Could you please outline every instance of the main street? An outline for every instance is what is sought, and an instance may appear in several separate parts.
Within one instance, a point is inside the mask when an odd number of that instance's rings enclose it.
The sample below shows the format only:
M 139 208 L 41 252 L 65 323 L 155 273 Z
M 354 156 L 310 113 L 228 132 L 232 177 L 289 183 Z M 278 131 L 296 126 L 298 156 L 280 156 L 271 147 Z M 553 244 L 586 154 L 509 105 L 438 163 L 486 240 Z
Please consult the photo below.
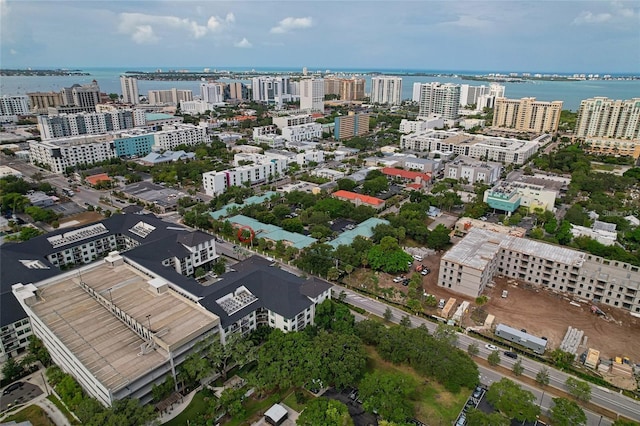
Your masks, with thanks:
M 628 418 L 640 421 L 640 402 L 627 397 L 623 395 L 598 386 L 591 385 L 592 390 L 591 402 Z M 336 295 L 344 291 L 346 295 L 346 302 L 381 317 L 389 306 L 381 301 L 365 296 L 340 286 L 334 285 L 333 290 Z M 411 315 L 406 312 L 390 306 L 392 314 L 392 321 L 398 323 L 404 315 L 409 315 L 412 325 L 417 327 L 424 324 L 431 333 L 436 330 L 437 324 L 416 316 Z M 485 342 L 465 334 L 459 333 L 458 347 L 466 351 L 470 343 L 476 343 L 480 349 L 479 356 L 486 359 L 491 351 L 485 348 Z M 567 378 L 572 376 L 553 368 L 547 367 L 549 374 L 549 387 L 565 390 L 564 384 Z M 525 357 L 519 357 L 524 368 L 523 375 L 533 378 L 545 365 Z M 511 369 L 515 360 L 501 355 L 501 365 Z M 591 412 L 589 425 L 598 425 L 601 417 Z M 493 372 L 493 374 L 503 377 L 500 373 Z M 605 423 L 603 418 L 601 425 L 612 423 Z M 537 396 L 542 395 L 539 390 Z M 500 348 L 505 351 L 509 348 Z

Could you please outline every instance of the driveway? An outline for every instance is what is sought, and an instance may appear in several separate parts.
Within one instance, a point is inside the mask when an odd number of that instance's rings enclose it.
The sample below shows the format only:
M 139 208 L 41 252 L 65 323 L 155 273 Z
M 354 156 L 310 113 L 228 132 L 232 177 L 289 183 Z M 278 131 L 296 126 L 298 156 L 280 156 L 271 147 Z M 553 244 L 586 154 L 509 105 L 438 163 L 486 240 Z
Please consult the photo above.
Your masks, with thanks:
M 14 390 L 6 395 L 0 396 L 0 411 L 4 411 L 9 407 L 17 405 L 26 403 L 31 400 L 43 393 L 41 389 L 37 386 L 27 382 L 24 382 L 20 388 Z

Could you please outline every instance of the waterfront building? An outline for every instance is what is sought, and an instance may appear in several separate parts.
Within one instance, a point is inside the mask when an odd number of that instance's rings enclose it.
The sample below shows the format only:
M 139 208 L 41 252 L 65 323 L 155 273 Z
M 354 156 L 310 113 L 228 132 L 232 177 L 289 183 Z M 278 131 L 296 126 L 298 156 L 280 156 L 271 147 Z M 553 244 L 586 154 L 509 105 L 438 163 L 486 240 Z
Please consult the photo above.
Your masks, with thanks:
M 139 103 L 139 96 L 137 78 L 125 76 L 121 76 L 120 79 L 122 94 L 122 101 L 125 103 L 134 105 Z
M 460 93 L 460 86 L 448 83 L 442 84 L 438 82 L 426 83 L 420 85 L 419 111 L 418 118 L 425 117 L 430 117 L 434 115 L 442 116 L 446 120 L 456 120 L 459 115 Z
M 371 79 L 372 88 L 371 89 L 370 102 L 376 104 L 400 105 L 402 101 L 402 77 L 380 76 L 376 76 Z
M 224 102 L 226 85 L 223 83 L 211 82 L 206 83 L 200 83 L 200 95 L 203 102 L 210 104 L 220 104 Z
M 541 133 L 557 133 L 563 101 L 544 102 L 546 101 L 536 101 L 536 98 L 529 97 L 527 98 L 517 99 L 497 98 L 495 102 L 493 123 L 492 126 L 501 129 L 512 129 L 517 131 Z
M 177 105 L 183 101 L 193 101 L 193 92 L 190 90 L 179 90 L 175 88 L 165 90 L 152 90 L 148 91 L 148 101 L 150 105 Z
M 315 111 L 324 112 L 324 79 L 312 78 L 310 79 L 302 79 L 300 82 L 300 109 L 304 111 Z
M 328 77 L 324 79 L 325 90 L 325 94 L 338 95 L 340 100 L 345 101 L 359 101 L 365 98 L 365 79 L 355 77 L 349 78 Z
M 627 100 L 615 100 L 604 97 L 596 97 L 581 101 L 577 117 L 575 135 L 580 138 L 604 138 L 620 140 L 624 139 L 629 140 L 640 140 L 640 98 L 635 98 Z

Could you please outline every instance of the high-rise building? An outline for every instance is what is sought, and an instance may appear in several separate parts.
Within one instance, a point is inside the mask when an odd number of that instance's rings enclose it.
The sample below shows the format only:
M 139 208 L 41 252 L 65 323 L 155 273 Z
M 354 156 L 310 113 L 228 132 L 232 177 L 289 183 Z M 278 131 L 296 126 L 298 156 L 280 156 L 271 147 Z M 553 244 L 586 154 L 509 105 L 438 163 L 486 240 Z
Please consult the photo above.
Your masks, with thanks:
M 343 78 L 332 77 L 324 79 L 325 83 L 325 94 L 338 95 L 340 100 L 349 101 L 363 100 L 365 93 L 365 80 L 362 78 L 351 78 L 347 79 Z
M 400 105 L 402 100 L 402 77 L 380 76 L 371 78 L 372 86 L 370 100 L 371 103 L 394 105 Z
M 460 101 L 460 86 L 448 83 L 444 84 L 437 82 L 431 83 L 424 83 L 420 85 L 419 112 L 418 117 L 429 117 L 433 115 L 440 115 L 446 120 L 454 120 L 458 118 L 458 114 Z
M 42 115 L 38 116 L 38 128 L 43 140 L 64 137 L 83 135 L 100 134 L 116 130 L 122 130 L 145 124 L 144 111 L 140 110 L 113 110 L 115 111 L 70 114 L 48 115 Z
M 290 86 L 290 76 L 278 76 L 274 77 L 270 76 L 265 76 L 263 77 L 256 77 L 252 78 L 252 98 L 254 101 L 268 103 L 274 103 L 279 106 L 282 106 L 284 102 L 291 101 L 292 97 Z
M 232 82 L 228 84 L 228 98 L 234 100 L 240 100 L 247 99 L 248 92 L 247 88 L 243 83 L 239 82 Z
M 324 112 L 324 79 L 310 78 L 312 79 L 302 79 L 300 83 L 300 109 L 306 111 L 317 111 Z
M 582 101 L 578 111 L 575 134 L 579 138 L 594 137 L 620 139 L 636 139 L 640 138 L 640 98 L 635 98 L 628 100 L 614 100 L 603 97 L 598 97 L 587 99 Z
M 200 95 L 202 100 L 207 103 L 214 104 L 223 103 L 225 98 L 225 91 L 226 85 L 223 83 L 211 82 L 206 83 L 200 83 Z
M 31 93 L 27 93 L 31 107 L 32 112 L 41 113 L 46 113 L 49 108 L 55 108 L 61 106 L 63 102 L 62 98 L 62 94 L 59 92 L 33 92 Z
M 85 111 L 90 112 L 95 111 L 96 105 L 100 103 L 100 89 L 96 80 L 93 80 L 92 83 L 85 85 L 74 84 L 73 86 L 67 88 L 63 88 L 61 92 L 62 98 L 62 106 L 74 106 L 82 109 Z
M 175 88 L 165 90 L 150 90 L 148 93 L 148 101 L 150 105 L 161 105 L 165 104 L 174 105 L 178 105 L 182 101 L 193 101 L 193 92 L 190 90 L 179 90 Z
M 137 80 L 135 77 L 120 76 L 120 80 L 122 93 L 122 99 L 124 103 L 133 104 L 139 104 L 139 96 Z
M 340 140 L 350 138 L 357 136 L 361 136 L 369 132 L 369 114 L 360 113 L 356 114 L 351 111 L 348 115 L 336 117 L 334 121 L 334 140 Z
M 24 95 L 19 95 L 11 96 L 3 95 L 0 99 L 0 116 L 12 116 L 25 115 L 29 114 L 29 100 L 28 96 Z
M 495 105 L 493 123 L 493 127 L 499 128 L 512 129 L 518 131 L 545 133 L 557 132 L 563 103 L 562 101 L 555 101 L 551 102 L 539 101 L 532 97 L 519 99 L 509 99 L 501 97 L 495 100 Z

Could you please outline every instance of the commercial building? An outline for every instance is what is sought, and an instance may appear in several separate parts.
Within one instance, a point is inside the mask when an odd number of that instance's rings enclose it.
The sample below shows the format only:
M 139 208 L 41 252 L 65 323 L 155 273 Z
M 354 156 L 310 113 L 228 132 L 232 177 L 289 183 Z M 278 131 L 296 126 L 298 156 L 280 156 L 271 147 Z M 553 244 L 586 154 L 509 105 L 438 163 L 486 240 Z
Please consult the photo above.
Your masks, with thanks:
M 141 164 L 153 166 L 159 164 L 171 162 L 191 160 L 196 158 L 195 153 L 191 152 L 188 153 L 182 150 L 178 151 L 172 151 L 168 150 L 163 152 L 151 152 L 137 161 Z
M 460 86 L 448 83 L 444 84 L 437 82 L 431 83 L 422 83 L 420 87 L 419 110 L 418 117 L 430 117 L 434 115 L 442 116 L 446 120 L 455 120 L 459 117 L 460 91 Z
M 531 213 L 536 209 L 542 209 L 548 211 L 555 211 L 555 200 L 558 193 L 553 190 L 549 190 L 544 187 L 545 186 L 520 182 L 502 182 L 492 188 L 485 191 L 483 200 L 492 208 L 509 213 L 513 213 L 521 207 L 526 207 Z
M 438 128 L 443 128 L 445 124 L 443 118 L 439 116 L 433 116 L 431 117 L 424 117 L 419 120 L 412 120 L 402 119 L 399 128 L 400 133 L 406 134 L 426 131 L 427 130 Z
M 113 135 L 97 135 L 93 136 L 78 136 L 47 141 L 29 141 L 29 146 L 30 160 L 33 165 L 46 166 L 54 173 L 64 173 L 68 167 L 74 167 L 80 164 L 92 164 L 108 160 L 117 157 Z
M 282 107 L 283 103 L 292 100 L 292 93 L 290 85 L 290 76 L 264 76 L 262 77 L 256 77 L 252 78 L 252 99 L 258 102 L 262 102 L 270 104 L 275 104 L 279 107 Z
M 410 171 L 387 167 L 383 167 L 380 171 L 387 176 L 398 178 L 410 183 L 417 184 L 420 186 L 425 186 L 430 183 L 431 179 L 431 175 L 427 173 L 423 173 L 414 171 Z
M 316 140 L 322 138 L 322 125 L 314 122 L 314 123 L 303 124 L 291 126 L 283 127 L 282 130 L 282 136 L 286 141 L 291 142 L 297 142 L 309 140 Z
M 216 196 L 225 192 L 228 187 L 235 186 L 241 186 L 246 182 L 251 185 L 270 181 L 284 175 L 287 166 L 285 160 L 280 160 L 274 159 L 264 163 L 241 166 L 221 171 L 214 171 L 203 173 L 202 177 L 205 193 L 210 196 Z
M 471 229 L 476 228 L 489 230 L 493 232 L 500 233 L 517 237 L 524 237 L 526 233 L 526 229 L 521 227 L 511 226 L 506 226 L 499 223 L 494 223 L 468 217 L 462 217 L 455 223 L 454 229 L 457 235 L 466 235 Z
M 148 91 L 148 101 L 150 105 L 177 105 L 183 101 L 193 101 L 193 92 L 190 90 L 181 90 L 174 88 L 166 90 L 152 90 Z
M 315 111 L 324 112 L 324 80 L 320 78 L 312 78 L 310 79 L 302 79 L 300 82 L 300 109 L 304 111 Z
M 364 135 L 369 132 L 369 115 L 364 113 L 354 113 L 351 110 L 347 116 L 339 116 L 334 119 L 334 140 L 341 140 Z
M 596 97 L 581 101 L 577 117 L 575 135 L 580 138 L 602 138 L 636 140 L 640 140 L 640 98 L 636 97 L 628 100 L 614 100 L 604 97 Z
M 346 78 L 328 77 L 324 79 L 325 93 L 326 94 L 338 95 L 340 100 L 345 101 L 360 101 L 364 99 L 365 95 L 365 79 L 353 77 L 354 78 Z
M 133 77 L 121 76 L 120 79 L 122 94 L 122 102 L 129 104 L 134 104 L 134 105 L 139 103 L 139 96 L 137 78 Z
M 331 194 L 332 197 L 344 201 L 348 201 L 352 203 L 356 206 L 364 205 L 365 206 L 371 207 L 377 210 L 383 209 L 385 205 L 385 201 L 381 199 L 374 197 L 353 192 L 343 190 L 339 190 Z
M 18 120 L 18 116 L 30 114 L 29 103 L 29 98 L 25 95 L 17 95 L 13 96 L 3 95 L 0 99 L 0 120 L 3 122 L 13 121 L 14 122 Z
M 286 139 L 282 136 L 275 133 L 269 134 L 264 134 L 252 137 L 255 144 L 264 144 L 268 145 L 272 149 L 285 147 L 286 143 Z
M 43 140 L 81 135 L 91 135 L 100 134 L 112 131 L 128 129 L 138 126 L 144 126 L 146 123 L 146 118 L 143 110 L 131 109 L 125 109 L 101 112 L 83 112 L 75 114 L 42 115 L 38 116 L 38 128 Z
M 473 228 L 466 236 L 441 258 L 438 285 L 474 298 L 479 296 L 496 275 L 519 280 L 555 291 L 567 293 L 579 298 L 623 309 L 636 314 L 640 312 L 640 267 L 619 261 L 605 259 L 598 256 L 550 244 L 502 234 L 482 229 Z
M 315 121 L 311 114 L 299 114 L 297 115 L 289 115 L 273 117 L 273 124 L 279 128 L 279 129 L 283 129 L 285 127 L 301 125 L 305 124 L 314 123 Z
M 615 244 L 617 239 L 616 224 L 614 223 L 603 222 L 595 220 L 591 227 L 586 227 L 571 224 L 571 232 L 574 237 L 587 237 L 607 246 L 611 246 Z
M 400 142 L 400 148 L 408 150 L 434 152 L 445 156 L 450 155 L 461 155 L 491 161 L 519 164 L 525 164 L 528 159 L 537 152 L 541 144 L 541 137 L 531 141 L 526 141 L 515 139 L 436 130 L 422 132 L 403 135 Z
M 495 102 L 493 123 L 493 127 L 504 129 L 512 129 L 517 131 L 543 133 L 557 133 L 563 102 L 561 101 L 546 102 L 542 101 L 536 101 L 536 98 L 529 97 L 527 98 L 517 99 L 497 98 Z
M 374 76 L 371 80 L 372 87 L 371 89 L 370 102 L 376 104 L 400 105 L 402 101 L 402 77 L 380 76 Z
M 259 137 L 260 136 L 277 134 L 277 126 L 275 125 L 268 125 L 266 126 L 254 127 L 252 131 L 252 134 L 253 138 Z
M 459 180 L 466 179 L 469 184 L 473 184 L 476 182 L 483 182 L 487 184 L 492 184 L 496 182 L 500 179 L 502 167 L 500 163 L 483 162 L 469 157 L 460 157 L 455 160 L 446 164 L 444 171 L 444 177 Z
M 200 83 L 200 92 L 201 100 L 206 103 L 211 104 L 220 104 L 224 102 L 225 98 L 225 92 L 226 84 L 222 83 L 209 82 L 207 83 Z

